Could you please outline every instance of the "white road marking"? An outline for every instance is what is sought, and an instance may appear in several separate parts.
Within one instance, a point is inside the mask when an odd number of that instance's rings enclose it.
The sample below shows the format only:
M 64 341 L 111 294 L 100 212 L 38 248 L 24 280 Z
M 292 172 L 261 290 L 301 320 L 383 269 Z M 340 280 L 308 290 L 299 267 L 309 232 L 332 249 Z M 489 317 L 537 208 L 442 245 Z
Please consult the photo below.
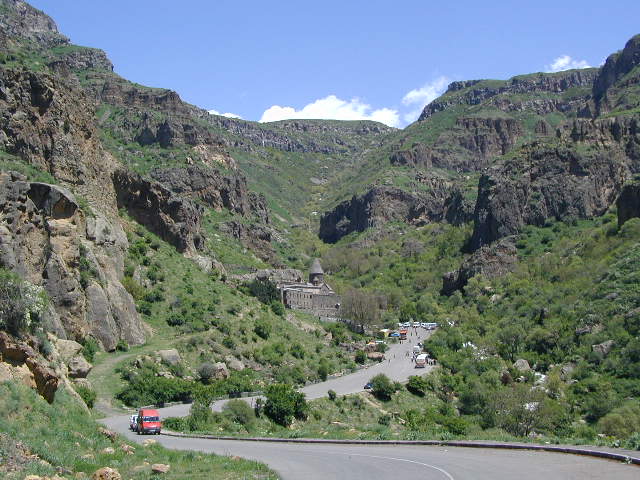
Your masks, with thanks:
M 372 458 L 388 460 L 392 460 L 406 462 L 421 465 L 429 468 L 434 469 L 440 472 L 444 475 L 450 480 L 454 480 L 454 478 L 446 471 L 436 466 L 416 461 L 405 459 L 393 457 L 381 456 L 370 455 L 350 453 L 340 453 L 343 455 L 352 456 L 356 456 Z

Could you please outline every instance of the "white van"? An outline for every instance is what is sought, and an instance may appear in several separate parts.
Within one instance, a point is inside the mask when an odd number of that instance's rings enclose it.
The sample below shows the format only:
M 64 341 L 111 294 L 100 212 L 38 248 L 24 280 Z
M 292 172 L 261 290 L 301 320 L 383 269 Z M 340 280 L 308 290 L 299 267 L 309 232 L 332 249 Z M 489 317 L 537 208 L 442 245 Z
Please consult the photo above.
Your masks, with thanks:
M 416 357 L 415 362 L 415 368 L 425 368 L 427 364 L 427 360 L 428 356 L 427 354 L 421 354 Z

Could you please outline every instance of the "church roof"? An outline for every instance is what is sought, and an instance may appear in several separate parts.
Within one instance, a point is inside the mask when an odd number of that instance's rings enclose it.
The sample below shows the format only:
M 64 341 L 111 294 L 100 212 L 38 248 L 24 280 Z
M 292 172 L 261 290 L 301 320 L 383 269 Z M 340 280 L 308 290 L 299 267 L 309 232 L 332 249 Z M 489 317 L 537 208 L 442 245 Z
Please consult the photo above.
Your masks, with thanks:
M 310 274 L 324 274 L 324 272 L 318 258 L 315 258 L 310 268 Z

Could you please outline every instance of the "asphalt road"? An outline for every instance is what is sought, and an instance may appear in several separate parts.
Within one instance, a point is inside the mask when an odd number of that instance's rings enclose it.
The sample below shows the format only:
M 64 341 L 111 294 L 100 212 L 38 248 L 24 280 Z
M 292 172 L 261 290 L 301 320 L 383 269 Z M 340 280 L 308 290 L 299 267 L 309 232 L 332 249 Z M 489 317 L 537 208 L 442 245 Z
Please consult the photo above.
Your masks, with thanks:
M 152 437 L 170 449 L 191 450 L 242 457 L 264 462 L 279 473 L 284 480 L 326 480 L 330 479 L 395 480 L 399 478 L 434 480 L 540 480 L 581 480 L 585 479 L 640 480 L 640 468 L 611 461 L 581 456 L 544 452 L 432 446 L 384 445 L 351 445 L 272 443 L 231 440 L 215 440 L 161 436 Z M 416 369 L 406 354 L 426 333 L 419 329 L 420 337 L 412 336 L 404 343 L 391 346 L 386 355 L 389 360 L 363 370 L 301 389 L 309 399 L 325 396 L 330 388 L 341 395 L 362 391 L 364 384 L 377 373 L 384 373 L 394 380 L 402 381 L 417 373 L 424 373 L 429 369 Z M 135 441 L 141 441 L 150 437 L 138 436 L 128 430 L 128 415 L 111 417 L 101 420 L 104 424 Z M 190 405 L 177 405 L 159 410 L 162 417 L 187 415 Z M 212 408 L 219 410 L 225 402 L 217 402 Z

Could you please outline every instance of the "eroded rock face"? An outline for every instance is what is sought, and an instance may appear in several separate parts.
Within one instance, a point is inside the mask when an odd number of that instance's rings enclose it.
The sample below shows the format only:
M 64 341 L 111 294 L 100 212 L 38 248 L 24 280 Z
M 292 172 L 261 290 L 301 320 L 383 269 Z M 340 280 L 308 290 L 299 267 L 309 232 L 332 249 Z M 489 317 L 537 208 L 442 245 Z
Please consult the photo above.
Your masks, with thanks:
M 203 207 L 188 199 L 175 194 L 168 188 L 160 183 L 144 179 L 137 174 L 124 170 L 118 170 L 113 176 L 119 209 L 124 207 L 133 218 L 182 252 L 195 252 L 203 247 L 203 239 L 200 232 L 201 222 L 204 211 Z
M 107 349 L 112 350 L 120 338 L 134 345 L 144 343 L 144 331 L 132 298 L 119 283 L 128 244 L 120 225 L 100 216 L 91 220 L 92 228 L 88 228 L 85 216 L 71 193 L 66 189 L 53 185 L 27 181 L 19 174 L 2 172 L 0 179 L 0 263 L 34 284 L 43 286 L 49 295 L 53 309 L 46 317 L 48 328 L 61 338 L 82 339 L 92 333 Z M 84 288 L 81 282 L 78 266 L 82 258 L 89 263 L 97 276 Z M 102 226 L 96 230 L 96 224 Z
M 480 179 L 474 217 L 474 229 L 470 244 L 472 252 L 500 238 L 518 233 L 523 226 L 528 224 L 542 226 L 547 219 L 588 218 L 600 215 L 613 203 L 629 175 L 628 159 L 623 152 L 615 149 L 598 150 L 588 155 L 579 154 L 574 148 L 534 147 L 514 159 L 490 168 Z
M 319 236 L 322 240 L 328 243 L 333 243 L 352 232 L 361 232 L 368 228 L 380 226 L 389 221 L 397 220 L 418 225 L 434 222 L 445 221 L 456 224 L 462 223 L 470 219 L 469 207 L 465 203 L 457 187 L 440 180 L 434 180 L 429 191 L 422 193 L 410 193 L 395 187 L 374 187 L 365 194 L 339 204 L 331 211 L 325 213 L 321 216 Z
M 172 191 L 183 196 L 200 199 L 209 206 L 219 211 L 224 208 L 243 216 L 254 215 L 264 224 L 269 224 L 268 208 L 264 196 L 248 191 L 245 177 L 239 173 L 224 175 L 217 170 L 199 166 L 190 166 L 185 168 L 175 168 L 151 171 L 151 176 L 156 180 L 164 185 Z
M 622 226 L 628 219 L 640 217 L 640 178 L 636 178 L 631 182 L 625 184 L 616 202 L 618 218 L 618 227 Z
M 511 150 L 524 132 L 521 123 L 511 118 L 495 118 L 459 117 L 454 127 L 441 134 L 431 147 L 420 143 L 414 144 L 410 149 L 398 151 L 391 156 L 390 160 L 392 165 L 404 165 L 422 168 L 430 168 L 434 167 L 464 171 L 470 171 L 479 170 L 487 166 L 494 157 L 505 154 Z
M 441 292 L 444 295 L 450 295 L 457 290 L 462 290 L 467 284 L 470 279 L 477 275 L 481 275 L 487 279 L 495 278 L 506 274 L 514 270 L 517 264 L 517 251 L 515 245 L 515 237 L 511 236 L 503 239 L 490 245 L 482 247 L 467 259 L 463 263 L 459 269 L 451 272 L 446 273 L 443 277 L 443 286 Z
M 0 331 L 0 354 L 2 359 L 16 363 L 24 369 L 26 374 L 33 379 L 36 388 L 41 396 L 51 404 L 54 400 L 60 379 L 39 357 L 37 353 L 29 346 L 24 343 L 15 340 L 10 337 L 4 332 Z M 14 379 L 16 374 L 13 374 Z
M 511 97 L 507 102 L 502 98 L 502 94 L 512 95 L 545 92 L 560 93 L 575 87 L 591 87 L 599 71 L 594 68 L 568 71 L 560 74 L 542 74 L 520 76 L 488 86 L 481 84 L 482 80 L 475 80 L 452 82 L 443 96 L 432 102 L 425 107 L 418 121 L 424 121 L 436 113 L 460 104 L 471 105 L 477 105 L 488 100 L 496 107 L 504 111 L 517 111 L 526 108 L 540 114 L 544 114 L 556 111 L 564 112 L 575 109 L 580 106 L 572 103 L 572 99 L 558 101 L 554 99 L 542 99 L 535 104 L 526 106 Z M 582 100 L 580 98 L 577 103 L 581 104 Z

